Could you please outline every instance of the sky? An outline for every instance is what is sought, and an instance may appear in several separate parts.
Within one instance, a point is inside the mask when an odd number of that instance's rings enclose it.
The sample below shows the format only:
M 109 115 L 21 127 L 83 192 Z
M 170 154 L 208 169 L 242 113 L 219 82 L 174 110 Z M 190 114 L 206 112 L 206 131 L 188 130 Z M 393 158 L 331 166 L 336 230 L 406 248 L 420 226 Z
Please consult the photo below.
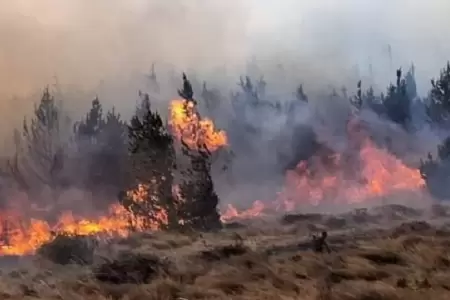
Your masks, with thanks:
M 218 76 L 224 81 L 234 84 L 239 75 L 245 72 L 246 62 L 254 56 L 267 77 L 278 81 L 281 87 L 284 80 L 294 84 L 303 82 L 312 88 L 315 84 L 352 85 L 360 77 L 382 89 L 395 78 L 395 68 L 402 66 L 405 70 L 413 61 L 416 67 L 420 93 L 426 95 L 431 77 L 436 77 L 450 56 L 450 41 L 448 37 L 450 2 L 443 0 L 253 0 L 126 0 L 0 0 L 0 108 L 3 119 L 10 122 L 23 111 L 29 111 L 38 94 L 44 86 L 55 82 L 93 93 L 103 84 L 111 89 L 109 103 L 121 107 L 129 106 L 123 98 L 132 97 L 139 86 L 134 78 L 147 72 L 154 61 L 161 65 L 172 64 L 179 70 L 195 70 L 203 79 Z M 274 69 L 281 64 L 291 77 L 280 79 Z M 90 99 L 71 104 L 75 110 L 87 109 Z M 216 72 L 219 67 L 224 67 L 226 72 Z

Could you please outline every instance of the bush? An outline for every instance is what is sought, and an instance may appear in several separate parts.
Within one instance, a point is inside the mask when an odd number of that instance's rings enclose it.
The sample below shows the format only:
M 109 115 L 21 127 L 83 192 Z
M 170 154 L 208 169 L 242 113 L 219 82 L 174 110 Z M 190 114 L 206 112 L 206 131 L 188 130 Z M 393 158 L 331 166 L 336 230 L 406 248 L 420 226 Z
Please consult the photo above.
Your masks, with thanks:
M 106 262 L 97 267 L 94 271 L 95 276 L 97 280 L 114 284 L 122 284 L 129 283 L 140 284 L 149 282 L 152 279 L 161 274 L 168 273 L 169 263 L 154 255 L 148 254 L 137 254 L 129 252 L 124 252 L 119 255 L 119 257 L 111 261 Z
M 38 249 L 37 254 L 57 264 L 65 265 L 70 264 L 90 264 L 93 262 L 95 246 L 96 245 L 92 238 L 87 236 L 72 235 L 60 234 L 62 235 L 57 235 L 55 239 L 49 242 L 44 244 Z
M 217 261 L 230 258 L 234 256 L 241 256 L 252 251 L 248 247 L 244 246 L 242 242 L 238 242 L 232 244 L 223 246 L 218 246 L 212 249 L 208 250 L 201 251 L 200 256 L 205 260 L 210 262 Z

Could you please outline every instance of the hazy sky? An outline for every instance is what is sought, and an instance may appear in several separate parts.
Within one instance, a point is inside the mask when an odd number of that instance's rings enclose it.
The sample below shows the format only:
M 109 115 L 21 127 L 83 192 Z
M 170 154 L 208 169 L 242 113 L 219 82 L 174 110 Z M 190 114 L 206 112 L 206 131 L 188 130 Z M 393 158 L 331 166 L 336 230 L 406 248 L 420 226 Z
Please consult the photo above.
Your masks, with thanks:
M 412 61 L 416 62 L 420 89 L 425 94 L 431 76 L 435 76 L 450 56 L 450 41 L 448 37 L 450 2 L 445 0 L 219 0 L 37 0 L 0 0 L 0 82 L 1 110 L 6 119 L 11 116 L 11 108 L 17 113 L 17 106 L 11 103 L 11 95 L 27 95 L 54 81 L 55 74 L 61 83 L 95 89 L 101 81 L 127 82 L 132 75 L 147 72 L 154 61 L 174 64 L 180 69 L 196 68 L 200 73 L 226 64 L 229 71 L 238 74 L 249 57 L 253 55 L 270 71 L 271 64 L 281 63 L 292 68 L 292 82 L 314 82 L 322 78 L 336 84 L 354 82 L 355 78 L 346 76 L 359 68 L 360 76 L 367 76 L 372 63 L 374 80 L 382 87 L 395 77 L 393 68 L 403 65 L 405 69 Z M 388 44 L 392 49 L 392 66 L 388 54 Z

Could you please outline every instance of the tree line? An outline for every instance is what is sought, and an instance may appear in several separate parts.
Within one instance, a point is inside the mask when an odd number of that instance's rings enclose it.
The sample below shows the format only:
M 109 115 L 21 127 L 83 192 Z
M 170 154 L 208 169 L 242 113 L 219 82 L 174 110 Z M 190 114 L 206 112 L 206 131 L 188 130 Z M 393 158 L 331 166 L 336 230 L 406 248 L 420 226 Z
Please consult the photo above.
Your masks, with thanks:
M 44 186 L 49 187 L 55 200 L 61 191 L 69 187 L 77 187 L 95 194 L 113 196 L 108 199 L 118 199 L 124 207 L 146 221 L 145 226 L 150 227 L 156 222 L 161 227 L 172 229 L 187 227 L 201 230 L 218 229 L 221 225 L 218 209 L 219 199 L 215 190 L 211 172 L 214 156 L 203 143 L 194 147 L 174 138 L 166 120 L 152 106 L 150 95 L 139 92 L 141 101 L 130 121 L 125 121 L 119 113 L 113 108 L 105 112 L 100 99 L 94 98 L 89 112 L 72 126 L 64 117 L 61 106 L 47 88 L 35 108 L 31 119 L 25 120 L 21 129 L 14 132 L 15 154 L 8 160 L 8 172 L 21 189 L 32 195 Z M 358 82 L 355 95 L 349 97 L 344 93 L 333 92 L 334 96 L 345 97 L 356 110 L 369 109 L 388 121 L 396 123 L 406 131 L 413 133 L 417 129 L 414 121 L 413 110 L 422 110 L 427 123 L 432 127 L 448 130 L 450 123 L 450 63 L 446 64 L 437 78 L 432 80 L 430 92 L 424 100 L 417 96 L 414 66 L 404 75 L 401 69 L 397 70 L 395 83 L 388 86 L 385 93 L 377 95 L 371 87 L 364 89 L 364 82 Z M 239 91 L 231 94 L 232 124 L 245 144 L 245 136 L 257 136 L 263 134 L 258 125 L 248 121 L 245 115 L 249 110 L 266 109 L 276 113 L 288 115 L 293 114 L 310 100 L 302 84 L 294 91 L 292 100 L 284 103 L 268 100 L 266 96 L 267 83 L 262 76 L 258 81 L 245 76 L 238 81 Z M 439 147 L 437 157 L 428 156 L 422 163 L 420 170 L 431 193 L 442 198 L 450 197 L 450 188 L 445 188 L 450 178 L 450 136 Z M 200 100 L 195 98 L 193 86 L 184 73 L 182 87 L 178 92 L 186 103 L 192 103 L 197 114 L 197 106 L 202 106 L 211 115 L 220 113 L 220 103 L 226 98 L 217 90 L 208 88 L 206 82 L 201 87 Z M 141 190 L 141 201 L 137 201 L 126 191 L 137 191 Z M 159 90 L 156 75 L 153 68 L 150 78 L 154 87 Z M 111 203 L 100 201 L 94 204 L 101 208 Z M 66 134 L 69 124 L 71 135 Z M 288 119 L 286 126 L 293 126 Z

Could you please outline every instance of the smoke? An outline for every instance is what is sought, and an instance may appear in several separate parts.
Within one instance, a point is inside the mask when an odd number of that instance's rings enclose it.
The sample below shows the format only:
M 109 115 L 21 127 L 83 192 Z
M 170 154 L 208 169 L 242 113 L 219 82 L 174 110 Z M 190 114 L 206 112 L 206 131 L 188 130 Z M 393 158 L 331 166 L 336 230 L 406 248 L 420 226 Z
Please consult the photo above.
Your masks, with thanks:
M 38 100 L 38 93 L 45 85 L 57 83 L 73 95 L 80 91 L 87 91 L 93 96 L 100 92 L 114 97 L 105 101 L 120 108 L 130 106 L 130 99 L 137 94 L 136 80 L 148 71 L 154 61 L 160 66 L 171 65 L 179 70 L 195 69 L 198 73 L 222 65 L 239 66 L 247 52 L 246 27 L 248 8 L 246 4 L 235 1 L 189 1 L 181 0 L 169 1 L 141 0 L 123 1 L 117 0 L 83 1 L 75 0 L 63 1 L 51 0 L 35 1 L 25 0 L 11 1 L 1 0 L 0 5 L 0 34 L 2 41 L 0 48 L 0 91 L 2 112 L 9 122 L 23 118 L 23 113 L 29 113 L 33 103 Z M 76 112 L 87 109 L 90 99 L 72 99 L 65 106 Z M 18 101 L 24 109 L 17 111 Z
M 447 14 L 450 4 L 439 0 L 343 0 L 339 1 L 325 0 L 308 1 L 283 0 L 279 1 L 263 0 L 232 1 L 178 0 L 165 1 L 153 0 L 65 0 L 18 0 L 14 1 L 0 0 L 0 89 L 2 120 L 0 137 L 6 137 L 38 99 L 40 89 L 49 84 L 57 83 L 64 89 L 67 110 L 75 116 L 85 112 L 92 98 L 97 94 L 106 107 L 116 106 L 125 116 L 133 110 L 138 89 L 145 88 L 145 77 L 153 62 L 163 74 L 173 69 L 178 80 L 178 72 L 185 69 L 190 74 L 194 73 L 200 82 L 204 79 L 211 81 L 227 94 L 230 87 L 236 89 L 236 80 L 240 74 L 264 75 L 269 84 L 267 99 L 291 100 L 297 84 L 304 83 L 307 94 L 327 93 L 333 87 L 349 86 L 351 92 L 357 81 L 362 78 L 364 86 L 373 85 L 379 91 L 384 89 L 390 81 L 395 79 L 395 69 L 401 66 L 405 69 L 415 62 L 419 93 L 424 96 L 429 88 L 429 79 L 435 77 L 448 58 L 450 40 L 445 37 L 450 24 Z M 272 116 L 269 122 L 267 114 L 264 119 L 252 118 L 253 125 L 264 125 L 264 140 L 256 139 L 248 141 L 259 150 L 252 163 L 247 162 L 241 166 L 251 169 L 261 161 L 276 162 L 271 144 L 282 129 L 287 115 Z M 296 123 L 305 124 L 318 121 L 314 119 L 317 108 L 323 112 L 322 118 L 338 130 L 343 131 L 348 110 L 344 104 L 317 101 L 297 116 Z M 168 102 L 179 86 L 179 81 L 173 81 L 169 76 L 163 80 L 165 85 L 161 99 Z M 405 136 L 397 130 L 376 125 L 381 135 Z M 329 137 L 320 136 L 339 149 L 342 137 L 331 132 Z M 265 170 L 258 169 L 262 175 L 273 172 L 271 164 Z M 437 139 L 423 133 L 424 139 L 432 140 L 433 150 Z M 246 193 L 254 193 L 253 185 L 246 185 Z M 255 63 L 252 68 L 246 63 L 253 57 Z M 378 120 L 370 115 L 371 124 L 377 124 Z M 431 149 L 420 149 L 421 155 Z M 285 144 L 290 141 L 283 140 L 277 145 Z M 311 99 L 324 99 L 321 95 Z
M 252 54 L 262 59 L 270 57 L 278 63 L 293 64 L 302 69 L 304 80 L 313 80 L 321 77 L 334 82 L 344 73 L 350 74 L 357 69 L 360 75 L 369 76 L 369 65 L 373 66 L 374 80 L 384 85 L 395 67 L 416 62 L 421 79 L 421 88 L 425 88 L 430 77 L 434 75 L 447 59 L 450 44 L 445 34 L 449 24 L 446 14 L 450 4 L 439 0 L 423 2 L 419 0 L 373 1 L 368 0 L 320 1 L 302 1 L 286 0 L 274 2 L 266 0 L 226 1 L 177 0 L 173 1 L 141 0 L 124 1 L 116 0 L 85 1 L 71 0 L 67 1 L 47 0 L 40 1 L 22 0 L 13 1 L 2 0 L 0 14 L 2 44 L 0 48 L 0 79 L 2 83 L 0 91 L 3 95 L 26 94 L 51 82 L 53 76 L 58 76 L 60 81 L 76 85 L 94 87 L 102 80 L 114 78 L 125 80 L 133 74 L 147 72 L 152 62 L 169 63 L 180 69 L 194 68 L 197 72 L 210 70 L 218 66 L 227 65 L 236 72 L 240 71 L 245 60 Z
M 239 60 L 245 50 L 245 5 L 223 1 L 208 2 L 202 1 L 144 1 L 140 0 L 128 1 L 62 1 L 46 0 L 37 2 L 33 1 L 20 0 L 12 2 L 3 2 L 0 16 L 3 41 L 1 49 L 2 81 L 6 83 L 2 89 L 9 88 L 11 93 L 48 84 L 54 75 L 64 82 L 83 86 L 96 85 L 99 81 L 117 77 L 124 80 L 135 72 L 147 72 L 152 62 L 169 63 L 183 69 L 193 67 L 197 69 L 209 68 L 215 64 L 225 64 Z
M 448 3 L 439 0 L 423 2 L 403 0 L 389 1 L 364 1 L 345 0 L 343 1 L 286 1 L 267 4 L 266 14 L 273 20 L 269 28 L 261 26 L 261 30 L 255 36 L 255 48 L 269 65 L 271 60 L 291 61 L 290 72 L 312 87 L 321 88 L 317 83 L 323 81 L 337 85 L 345 84 L 349 87 L 354 87 L 356 79 L 363 78 L 363 84 L 374 84 L 376 88 L 383 89 L 394 77 L 396 68 L 402 66 L 405 71 L 414 62 L 417 68 L 417 75 L 419 92 L 422 96 L 428 91 L 430 78 L 435 76 L 448 59 L 447 54 L 450 48 L 450 44 L 445 37 L 446 28 L 450 25 L 446 13 L 450 7 Z

